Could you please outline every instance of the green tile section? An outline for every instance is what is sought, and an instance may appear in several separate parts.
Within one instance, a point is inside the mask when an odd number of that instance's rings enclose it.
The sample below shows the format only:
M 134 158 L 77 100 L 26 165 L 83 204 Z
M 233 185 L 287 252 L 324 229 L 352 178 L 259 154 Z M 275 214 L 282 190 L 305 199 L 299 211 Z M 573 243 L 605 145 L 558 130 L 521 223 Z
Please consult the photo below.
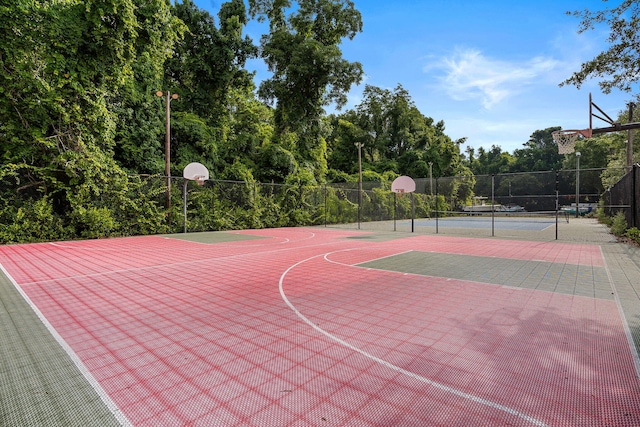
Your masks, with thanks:
M 56 341 L 6 276 L 0 270 L 0 426 L 15 426 L 84 427 L 91 426 L 102 427 L 119 426 L 120 424 L 60 345 Z
M 451 254 L 412 251 L 358 265 L 364 267 L 422 275 L 449 278 L 548 291 L 605 299 L 613 299 L 614 295 L 605 268 L 546 262 Z
M 215 232 L 185 233 L 164 235 L 163 237 L 184 240 L 192 242 L 207 244 L 221 243 L 243 241 L 250 240 L 263 239 L 266 237 L 223 231 L 217 231 Z
M 359 240 L 375 242 L 384 242 L 412 236 L 411 234 L 394 232 L 378 231 L 376 232 L 364 231 L 359 234 L 354 235 L 346 237 L 346 239 L 351 240 Z

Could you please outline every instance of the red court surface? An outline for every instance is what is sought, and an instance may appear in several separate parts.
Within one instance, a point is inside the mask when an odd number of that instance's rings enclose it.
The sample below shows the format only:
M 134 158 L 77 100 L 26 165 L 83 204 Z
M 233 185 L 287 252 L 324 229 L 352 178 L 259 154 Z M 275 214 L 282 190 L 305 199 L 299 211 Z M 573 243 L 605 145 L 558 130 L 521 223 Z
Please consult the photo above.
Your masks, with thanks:
M 240 232 L 265 237 L 257 240 L 207 244 L 157 236 L 8 246 L 0 247 L 0 262 L 20 290 L 124 425 L 149 426 L 640 426 L 640 385 L 635 366 L 636 360 L 616 301 L 486 283 L 365 268 L 356 265 L 412 250 L 565 264 L 606 267 L 598 245 L 432 236 L 401 237 L 386 241 L 347 238 L 363 233 L 321 229 L 272 229 Z

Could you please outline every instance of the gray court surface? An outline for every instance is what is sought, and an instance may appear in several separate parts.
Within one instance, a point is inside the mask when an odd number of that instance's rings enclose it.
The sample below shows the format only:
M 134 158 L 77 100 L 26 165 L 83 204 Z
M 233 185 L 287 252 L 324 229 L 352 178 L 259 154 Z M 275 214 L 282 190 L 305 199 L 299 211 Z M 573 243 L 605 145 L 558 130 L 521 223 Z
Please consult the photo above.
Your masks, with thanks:
M 580 218 L 560 225 L 559 240 L 548 227 L 541 231 L 535 228 L 511 229 L 498 238 L 600 245 L 607 267 L 588 268 L 537 261 L 508 260 L 474 256 L 419 252 L 415 251 L 371 263 L 372 268 L 398 270 L 398 264 L 402 265 L 400 271 L 492 283 L 615 300 L 620 306 L 636 348 L 640 350 L 640 249 L 616 242 L 606 228 L 592 219 Z M 112 426 L 121 425 L 57 340 L 52 335 L 7 277 L 0 270 L 0 414 L 0 426 Z M 377 232 L 375 224 L 362 224 L 362 229 L 376 232 L 362 235 L 362 239 L 381 240 L 410 236 L 405 222 L 400 232 L 390 232 L 387 223 Z M 487 228 L 480 230 L 448 230 L 446 234 L 487 238 Z M 195 241 L 211 242 L 218 238 L 201 235 L 191 238 Z M 434 233 L 425 225 L 418 229 L 428 234 Z
M 423 275 L 473 281 L 562 293 L 605 299 L 614 299 L 609 279 L 605 268 L 571 264 L 562 264 L 540 261 L 511 259 L 412 251 L 359 265 L 363 267 L 402 272 Z

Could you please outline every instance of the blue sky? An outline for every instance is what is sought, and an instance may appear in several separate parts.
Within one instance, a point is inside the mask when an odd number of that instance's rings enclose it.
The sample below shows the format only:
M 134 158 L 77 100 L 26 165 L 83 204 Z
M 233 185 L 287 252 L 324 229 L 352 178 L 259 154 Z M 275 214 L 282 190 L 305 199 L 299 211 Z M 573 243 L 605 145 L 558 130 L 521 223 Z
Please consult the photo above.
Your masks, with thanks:
M 512 152 L 526 143 L 533 131 L 559 125 L 564 129 L 582 129 L 588 127 L 588 93 L 592 93 L 593 101 L 613 118 L 626 109 L 631 94 L 616 92 L 605 95 L 600 90 L 596 80 L 589 81 L 578 90 L 573 86 L 557 86 L 585 63 L 607 48 L 608 31 L 604 27 L 577 35 L 579 20 L 565 12 L 585 9 L 598 10 L 617 5 L 621 1 L 581 0 L 541 0 L 531 1 L 509 0 L 404 0 L 388 1 L 354 0 L 356 7 L 362 14 L 363 32 L 341 46 L 345 59 L 361 62 L 366 75 L 361 85 L 350 91 L 348 109 L 359 104 L 365 83 L 392 90 L 400 83 L 407 90 L 421 113 L 445 124 L 445 133 L 455 140 L 466 136 L 467 142 L 462 148 L 498 145 L 505 151 Z M 196 4 L 216 15 L 221 1 L 196 0 Z M 269 76 L 261 61 L 252 61 L 249 66 L 257 71 L 256 83 Z M 246 33 L 257 43 L 264 28 L 252 23 Z M 594 128 L 607 125 L 594 119 Z

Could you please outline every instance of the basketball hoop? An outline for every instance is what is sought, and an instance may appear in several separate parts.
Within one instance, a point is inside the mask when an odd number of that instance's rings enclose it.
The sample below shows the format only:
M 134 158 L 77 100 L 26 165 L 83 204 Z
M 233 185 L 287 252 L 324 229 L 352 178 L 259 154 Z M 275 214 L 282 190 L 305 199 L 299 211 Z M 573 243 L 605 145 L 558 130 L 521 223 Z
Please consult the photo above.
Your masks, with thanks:
M 191 180 L 197 182 L 199 186 L 203 185 L 205 181 L 209 179 L 209 171 L 204 165 L 194 162 L 187 165 L 184 169 L 183 173 L 183 177 L 187 180 Z
M 414 192 L 416 188 L 415 181 L 411 178 L 407 176 L 401 176 L 397 178 L 392 182 L 391 190 L 396 193 L 401 197 L 402 197 L 405 192 L 410 193 Z
M 209 179 L 209 172 L 207 168 L 203 165 L 197 162 L 192 162 L 185 167 L 183 171 L 183 176 L 185 179 L 183 187 L 183 208 L 184 228 L 184 232 L 187 233 L 187 203 L 188 185 L 189 181 L 196 181 L 199 186 L 203 186 L 205 181 Z
M 569 154 L 575 152 L 575 144 L 578 138 L 578 136 L 582 136 L 586 138 L 590 138 L 591 134 L 590 130 L 561 130 L 552 132 L 552 136 L 554 141 L 558 146 L 558 150 L 559 154 Z

